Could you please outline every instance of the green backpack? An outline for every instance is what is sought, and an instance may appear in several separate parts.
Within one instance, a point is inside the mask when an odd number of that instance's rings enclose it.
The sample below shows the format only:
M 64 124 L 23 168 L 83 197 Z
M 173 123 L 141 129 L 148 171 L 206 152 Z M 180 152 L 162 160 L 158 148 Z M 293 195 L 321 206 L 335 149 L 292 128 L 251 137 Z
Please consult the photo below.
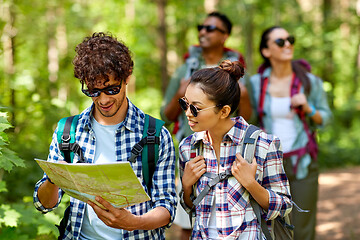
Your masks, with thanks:
M 140 142 L 136 143 L 133 147 L 131 151 L 131 157 L 127 160 L 134 163 L 139 155 L 143 152 L 142 157 L 142 166 L 143 176 L 149 192 L 152 182 L 152 177 L 159 157 L 158 153 L 159 143 L 160 143 L 159 136 L 164 122 L 149 115 L 145 113 L 145 121 L 143 133 L 143 136 Z M 66 162 L 72 163 L 74 155 L 76 153 L 79 157 L 79 162 L 85 163 L 86 162 L 84 158 L 83 153 L 80 146 L 75 140 L 76 129 L 79 115 L 72 116 L 61 119 L 58 123 L 57 139 L 59 144 L 60 151 Z
M 142 171 L 145 183 L 146 183 L 149 196 L 152 183 L 152 179 L 159 156 L 158 151 L 160 141 L 159 136 L 164 122 L 149 115 L 145 114 L 145 123 L 143 132 L 143 136 L 140 142 L 136 143 L 131 150 L 131 157 L 127 160 L 134 163 L 139 155 L 143 152 L 142 157 Z M 79 117 L 79 114 L 61 119 L 58 123 L 57 139 L 59 144 L 60 151 L 66 162 L 72 163 L 74 155 L 75 154 L 79 155 L 79 163 L 84 163 L 86 162 L 81 148 L 75 140 L 76 129 Z M 59 225 L 56 225 L 59 231 L 59 240 L 64 235 L 70 212 L 70 206 L 68 206 L 64 212 L 64 216 Z

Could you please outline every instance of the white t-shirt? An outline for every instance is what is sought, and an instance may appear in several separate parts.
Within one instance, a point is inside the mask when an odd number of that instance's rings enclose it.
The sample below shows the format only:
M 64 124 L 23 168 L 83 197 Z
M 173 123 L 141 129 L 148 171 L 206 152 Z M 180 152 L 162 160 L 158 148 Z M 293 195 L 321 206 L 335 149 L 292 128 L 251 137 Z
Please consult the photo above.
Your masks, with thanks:
M 95 156 L 94 163 L 109 163 L 116 162 L 115 141 L 116 129 L 119 127 L 120 123 L 116 125 L 100 125 L 92 116 L 91 121 L 96 139 Z M 118 239 L 121 235 L 121 230 L 109 227 L 104 224 L 104 222 L 99 219 L 91 206 L 86 204 L 84 216 L 80 236 L 80 240 L 111 239 Z
M 295 113 L 290 108 L 291 103 L 290 101 L 290 97 L 271 97 L 271 108 L 272 124 L 273 134 L 279 137 L 282 147 L 283 152 L 285 153 L 290 151 L 293 144 L 295 140 L 297 135 L 295 126 L 294 117 Z
M 213 205 L 212 203 L 211 211 L 210 215 L 208 228 L 209 236 L 209 240 L 219 240 L 219 239 L 216 222 L 216 203 L 215 198 L 216 200 L 216 194 L 214 197 Z

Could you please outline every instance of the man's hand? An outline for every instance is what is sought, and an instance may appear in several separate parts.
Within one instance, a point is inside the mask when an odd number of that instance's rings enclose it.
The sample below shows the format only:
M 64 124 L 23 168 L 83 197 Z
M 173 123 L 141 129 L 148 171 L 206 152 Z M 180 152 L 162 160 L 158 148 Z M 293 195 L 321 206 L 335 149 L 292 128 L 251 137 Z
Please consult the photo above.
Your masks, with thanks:
M 86 202 L 93 208 L 99 219 L 103 221 L 106 225 L 113 228 L 122 229 L 129 231 L 134 231 L 132 230 L 140 229 L 136 224 L 138 223 L 137 218 L 137 216 L 133 214 L 129 211 L 123 208 L 116 208 L 109 203 L 109 202 L 98 196 L 94 199 L 106 208 L 104 209 L 101 208 L 91 201 Z
M 231 171 L 233 175 L 238 181 L 241 185 L 247 189 L 248 189 L 249 186 L 255 182 L 255 178 L 257 167 L 257 163 L 255 157 L 253 160 L 251 164 L 250 164 L 242 157 L 240 153 L 236 153 L 236 158 L 231 168 Z

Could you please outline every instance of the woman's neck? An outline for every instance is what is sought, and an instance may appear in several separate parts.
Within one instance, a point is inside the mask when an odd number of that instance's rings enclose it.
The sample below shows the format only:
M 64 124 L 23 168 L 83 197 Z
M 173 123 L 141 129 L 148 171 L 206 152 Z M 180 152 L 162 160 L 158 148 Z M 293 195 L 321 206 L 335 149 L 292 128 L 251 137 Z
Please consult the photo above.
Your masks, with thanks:
M 207 132 L 211 145 L 216 146 L 220 146 L 220 144 L 222 141 L 226 133 L 234 126 L 235 122 L 230 118 L 226 118 L 223 122 L 218 124 L 215 129 L 209 129 Z
M 271 61 L 272 70 L 271 75 L 279 79 L 285 78 L 289 76 L 290 74 L 291 76 L 293 72 L 292 70 L 291 61 L 282 62 L 278 61 Z

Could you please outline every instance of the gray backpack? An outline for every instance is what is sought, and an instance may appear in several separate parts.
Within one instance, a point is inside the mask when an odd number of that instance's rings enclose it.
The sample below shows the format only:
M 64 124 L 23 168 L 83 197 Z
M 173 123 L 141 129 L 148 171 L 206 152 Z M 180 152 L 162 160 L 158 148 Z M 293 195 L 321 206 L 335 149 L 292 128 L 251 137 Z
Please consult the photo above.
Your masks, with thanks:
M 290 222 L 289 215 L 282 217 L 279 216 L 275 219 L 270 221 L 272 230 L 271 234 L 267 226 L 267 222 L 261 216 L 261 207 L 250 195 L 250 203 L 256 215 L 258 222 L 261 227 L 259 239 L 263 239 L 262 235 L 264 234 L 267 240 L 289 240 L 293 239 L 293 232 L 294 226 Z M 192 211 L 189 215 L 191 224 L 193 225 L 195 218 L 195 207 L 197 206 L 210 190 L 210 189 L 218 183 L 227 179 L 232 176 L 231 172 L 230 170 L 223 173 L 217 174 L 209 173 L 205 173 L 206 176 L 212 179 L 209 183 L 199 195 L 195 197 L 196 191 L 196 184 L 194 184 L 192 197 L 193 205 Z M 254 157 L 256 146 L 257 141 L 259 136 L 262 131 L 261 129 L 253 125 L 249 125 L 245 132 L 245 136 L 242 141 L 242 157 L 250 163 L 252 163 Z M 195 147 L 191 151 L 191 156 L 202 155 L 202 147 L 201 143 Z

